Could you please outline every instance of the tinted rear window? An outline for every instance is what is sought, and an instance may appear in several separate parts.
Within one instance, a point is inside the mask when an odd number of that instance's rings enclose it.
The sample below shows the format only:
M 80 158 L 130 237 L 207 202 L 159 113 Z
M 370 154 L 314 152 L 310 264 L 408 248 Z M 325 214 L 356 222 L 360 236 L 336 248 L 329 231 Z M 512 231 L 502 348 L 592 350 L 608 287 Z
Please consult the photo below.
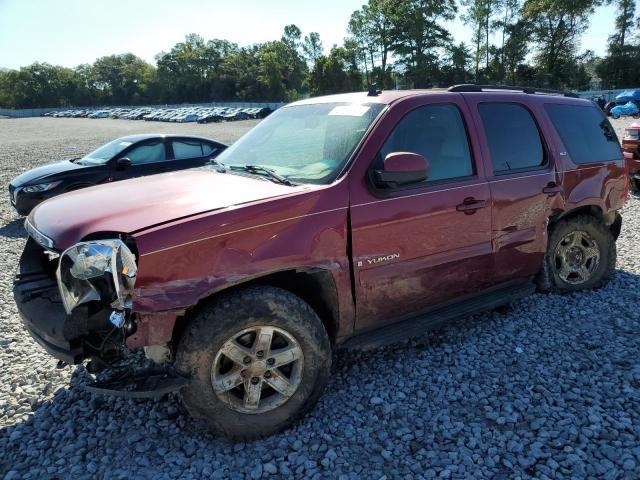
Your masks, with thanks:
M 622 154 L 619 143 L 614 131 L 601 111 L 593 106 L 585 106 L 554 104 L 545 104 L 545 109 L 562 140 L 573 162 L 579 164 L 604 162 L 622 159 Z
M 521 105 L 510 103 L 481 103 L 478 107 L 483 124 L 491 156 L 494 173 L 506 173 L 513 170 L 537 168 L 546 163 L 546 158 L 537 126 L 530 112 Z
M 201 143 L 197 141 L 182 140 L 182 141 L 172 141 L 174 156 L 176 160 L 196 158 L 203 156 L 202 147 Z

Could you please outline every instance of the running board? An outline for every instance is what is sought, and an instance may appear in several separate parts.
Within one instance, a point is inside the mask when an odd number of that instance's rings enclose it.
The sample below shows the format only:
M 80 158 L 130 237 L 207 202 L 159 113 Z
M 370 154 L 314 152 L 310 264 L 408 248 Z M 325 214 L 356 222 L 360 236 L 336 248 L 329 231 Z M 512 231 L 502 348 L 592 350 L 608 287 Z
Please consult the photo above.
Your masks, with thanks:
M 535 292 L 536 286 L 529 281 L 524 283 L 510 284 L 506 286 L 495 288 L 478 295 L 447 305 L 433 309 L 423 314 L 393 323 L 380 328 L 359 333 L 348 339 L 342 344 L 340 348 L 369 350 L 402 342 L 411 338 L 421 336 L 426 332 L 454 319 L 492 309 L 512 302 L 530 295 Z
M 130 398 L 156 398 L 181 389 L 189 383 L 188 379 L 177 374 L 173 369 L 167 368 L 149 368 L 131 372 L 122 372 L 115 374 L 112 378 L 101 381 L 97 381 L 85 387 L 87 391 L 95 394 L 99 394 Z

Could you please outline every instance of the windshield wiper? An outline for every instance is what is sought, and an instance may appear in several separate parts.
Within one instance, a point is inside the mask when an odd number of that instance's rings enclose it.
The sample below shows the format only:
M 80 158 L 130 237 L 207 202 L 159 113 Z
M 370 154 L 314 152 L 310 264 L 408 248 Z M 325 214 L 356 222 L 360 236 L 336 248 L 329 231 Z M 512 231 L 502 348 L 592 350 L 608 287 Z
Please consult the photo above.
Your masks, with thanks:
M 208 164 L 218 167 L 218 171 L 221 173 L 225 173 L 224 172 L 227 167 L 227 166 L 215 159 L 216 158 L 212 158 L 208 160 Z
M 278 183 L 289 186 L 294 186 L 296 184 L 284 176 L 278 174 L 273 170 L 269 168 L 258 165 L 249 164 L 240 166 L 234 165 L 227 165 L 224 167 L 230 170 L 243 171 L 259 175 L 263 175 L 268 177 Z

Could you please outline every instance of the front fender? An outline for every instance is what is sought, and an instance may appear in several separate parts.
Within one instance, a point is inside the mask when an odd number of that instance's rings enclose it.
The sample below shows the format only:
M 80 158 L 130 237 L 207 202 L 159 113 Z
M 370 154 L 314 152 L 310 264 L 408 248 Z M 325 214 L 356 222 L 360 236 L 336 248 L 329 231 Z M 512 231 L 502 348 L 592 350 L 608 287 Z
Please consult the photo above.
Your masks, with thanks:
M 342 303 L 352 302 L 351 291 L 350 266 L 347 254 L 347 222 L 348 212 L 346 191 L 335 188 L 321 189 L 254 205 L 212 213 L 162 226 L 134 235 L 139 252 L 138 273 L 133 298 L 133 311 L 142 315 L 169 310 L 183 310 L 195 305 L 201 300 L 229 287 L 281 271 L 318 269 L 331 272 L 341 297 L 340 306 L 343 311 L 351 310 Z

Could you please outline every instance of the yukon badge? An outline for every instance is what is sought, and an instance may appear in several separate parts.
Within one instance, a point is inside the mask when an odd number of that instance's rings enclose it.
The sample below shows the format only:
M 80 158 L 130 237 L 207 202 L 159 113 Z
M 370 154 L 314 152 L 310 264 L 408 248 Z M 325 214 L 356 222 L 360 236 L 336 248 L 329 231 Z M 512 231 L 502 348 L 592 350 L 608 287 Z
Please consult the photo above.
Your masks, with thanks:
M 377 264 L 391 261 L 400 258 L 400 253 L 394 253 L 389 255 L 366 259 L 367 265 L 373 265 Z M 364 266 L 364 262 L 360 259 L 357 263 L 357 266 L 360 267 Z

